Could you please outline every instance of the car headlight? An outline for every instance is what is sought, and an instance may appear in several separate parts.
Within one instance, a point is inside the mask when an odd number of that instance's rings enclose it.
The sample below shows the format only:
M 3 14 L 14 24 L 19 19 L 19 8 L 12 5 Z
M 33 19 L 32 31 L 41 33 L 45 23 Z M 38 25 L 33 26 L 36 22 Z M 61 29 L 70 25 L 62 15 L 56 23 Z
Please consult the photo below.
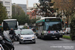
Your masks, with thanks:
M 34 35 L 32 38 L 34 39 Z
M 23 37 L 20 38 L 23 39 Z

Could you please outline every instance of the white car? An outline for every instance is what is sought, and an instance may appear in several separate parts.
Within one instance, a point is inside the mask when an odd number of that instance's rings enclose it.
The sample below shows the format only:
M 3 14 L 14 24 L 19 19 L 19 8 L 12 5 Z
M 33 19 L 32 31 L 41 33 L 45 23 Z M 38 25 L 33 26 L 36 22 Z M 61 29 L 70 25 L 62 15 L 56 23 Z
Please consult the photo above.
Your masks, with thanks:
M 65 33 L 68 34 L 70 34 L 70 28 L 69 27 L 65 29 Z
M 35 33 L 30 29 L 25 29 L 21 30 L 21 33 L 19 35 L 19 44 L 31 42 L 33 43 L 37 43 L 36 42 L 35 38 L 36 40 Z

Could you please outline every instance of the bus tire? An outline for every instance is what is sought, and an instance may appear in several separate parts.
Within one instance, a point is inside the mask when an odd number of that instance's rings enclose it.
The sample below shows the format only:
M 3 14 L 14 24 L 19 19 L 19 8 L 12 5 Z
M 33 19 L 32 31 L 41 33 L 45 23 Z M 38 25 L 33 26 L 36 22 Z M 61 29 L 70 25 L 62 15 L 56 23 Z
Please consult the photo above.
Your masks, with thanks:
M 46 40 L 46 37 L 42 36 L 42 39 L 45 40 Z
M 57 37 L 57 41 L 58 40 L 61 38 Z

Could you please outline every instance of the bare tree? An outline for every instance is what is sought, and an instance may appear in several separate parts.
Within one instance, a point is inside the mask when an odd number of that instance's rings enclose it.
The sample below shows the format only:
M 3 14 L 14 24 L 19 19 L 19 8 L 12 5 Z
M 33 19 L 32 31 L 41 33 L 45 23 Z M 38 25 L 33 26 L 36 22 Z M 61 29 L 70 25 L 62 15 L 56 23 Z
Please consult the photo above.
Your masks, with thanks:
M 54 7 L 59 9 L 59 11 L 62 11 L 62 9 L 64 13 L 67 17 L 67 23 L 70 19 L 70 17 L 75 11 L 74 7 L 75 9 L 75 0 L 54 0 L 55 4 Z

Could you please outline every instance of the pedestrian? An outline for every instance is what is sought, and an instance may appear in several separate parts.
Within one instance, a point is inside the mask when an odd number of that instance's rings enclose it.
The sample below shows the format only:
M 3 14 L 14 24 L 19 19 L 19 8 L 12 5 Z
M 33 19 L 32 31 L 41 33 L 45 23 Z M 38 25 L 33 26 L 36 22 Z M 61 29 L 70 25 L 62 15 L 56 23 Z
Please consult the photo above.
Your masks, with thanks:
M 12 39 L 15 39 L 15 35 L 16 35 L 14 30 L 13 29 L 12 27 L 9 33 L 9 35 L 12 35 Z

